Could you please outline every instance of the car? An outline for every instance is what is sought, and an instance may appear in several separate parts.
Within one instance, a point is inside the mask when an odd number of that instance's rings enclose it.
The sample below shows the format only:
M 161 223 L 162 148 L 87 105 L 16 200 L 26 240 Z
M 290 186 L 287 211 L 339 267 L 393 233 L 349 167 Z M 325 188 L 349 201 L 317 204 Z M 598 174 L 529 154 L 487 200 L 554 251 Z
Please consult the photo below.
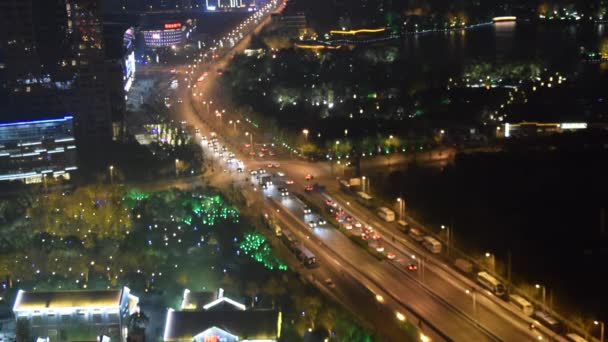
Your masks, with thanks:
M 406 266 L 407 270 L 412 271 L 416 271 L 418 270 L 418 266 L 416 264 L 412 263 L 411 263 Z
M 262 189 L 265 190 L 269 187 L 268 186 L 267 184 L 262 184 Z
M 251 170 L 250 173 L 251 176 L 254 176 L 258 174 L 258 171 L 254 170 Z
M 313 191 L 313 189 L 314 189 L 312 185 L 308 185 L 303 189 L 307 192 Z
M 275 156 L 275 153 L 272 151 L 268 151 L 269 156 Z M 279 166 L 274 166 L 277 167 Z M 277 163 L 276 165 L 278 165 Z
M 311 209 L 307 206 L 304 206 L 302 209 L 304 214 L 309 214 L 311 213 Z
M 286 179 L 286 184 L 290 185 L 294 184 L 294 181 L 290 179 L 288 179 L 287 181 Z
M 332 280 L 331 278 L 328 278 L 324 280 L 324 284 L 328 287 L 330 288 L 334 288 L 335 286 L 335 285 Z
M 256 152 L 255 151 L 251 151 L 250 153 L 249 151 L 249 155 L 254 156 L 256 155 Z
M 323 225 L 327 224 L 327 221 L 321 218 L 321 220 L 320 218 L 317 222 L 318 225 Z
M 344 228 L 348 230 L 352 230 L 353 226 L 351 225 L 353 224 L 348 223 L 344 224 Z
M 305 177 L 305 181 L 306 180 L 308 181 L 313 179 L 314 178 L 311 174 L 307 174 Z
M 280 195 L 283 197 L 285 197 L 289 195 L 289 193 L 287 189 L 283 188 L 279 188 Z
M 268 168 L 272 168 L 275 166 L 271 163 L 268 163 L 267 166 Z
M 280 171 L 275 174 L 280 177 L 284 177 L 285 175 L 285 173 Z
M 331 206 L 335 206 L 335 202 L 334 201 L 330 199 L 326 199 L 325 203 L 327 204 L 325 205 Z
M 183 103 L 183 102 L 182 98 L 178 98 L 177 101 L 179 103 Z
M 239 173 L 243 173 L 243 168 L 239 168 L 241 167 L 237 168 L 237 172 Z
M 392 260 L 396 258 L 396 254 L 392 252 L 388 252 L 387 254 L 387 258 L 390 260 Z
M 377 252 L 382 253 L 384 251 L 384 247 L 382 246 L 377 246 L 376 249 Z
M 309 227 L 312 228 L 316 227 L 316 222 L 313 220 L 312 220 L 308 222 Z
M 258 168 L 258 173 L 261 174 L 265 174 L 266 172 L 266 170 L 262 168 L 260 168 L 259 170 Z
M 369 237 L 366 233 L 362 233 L 361 236 L 362 239 L 364 240 L 368 240 L 369 238 Z
M 362 226 L 363 225 L 359 222 L 355 222 L 354 225 L 356 228 L 361 228 Z
M 260 152 L 259 151 L 258 155 L 261 159 L 262 158 L 265 156 L 264 153 Z
M 379 233 L 375 232 L 374 231 L 371 235 L 372 239 L 374 240 L 378 240 L 382 237 L 381 236 Z
M 345 221 L 350 222 L 352 222 L 353 219 L 352 218 L 350 215 L 348 215 L 345 217 Z
M 200 136 L 200 129 L 199 128 L 195 128 L 195 134 L 196 136 Z
M 279 168 L 280 166 L 280 164 L 279 163 L 275 163 L 272 165 L 276 168 Z

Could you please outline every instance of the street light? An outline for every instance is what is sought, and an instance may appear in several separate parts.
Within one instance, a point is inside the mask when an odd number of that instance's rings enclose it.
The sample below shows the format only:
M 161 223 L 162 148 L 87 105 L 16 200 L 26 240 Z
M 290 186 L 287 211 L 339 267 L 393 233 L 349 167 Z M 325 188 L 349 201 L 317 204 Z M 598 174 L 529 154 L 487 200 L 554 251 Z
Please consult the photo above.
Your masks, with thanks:
M 536 284 L 535 283 L 535 288 L 538 289 L 542 289 L 542 300 L 545 311 L 547 309 L 546 304 L 546 287 L 544 285 Z
M 600 327 L 600 342 L 604 342 L 604 322 L 595 320 L 593 323 L 597 326 L 598 324 Z
M 302 132 L 305 136 L 306 142 L 308 142 L 308 138 L 309 130 L 307 129 L 303 129 Z
M 452 231 L 449 226 L 441 225 L 441 230 L 445 230 L 446 232 L 446 245 L 448 253 L 449 256 L 450 252 L 452 241 Z
M 115 166 L 111 165 L 109 167 L 110 176 L 111 180 L 111 184 L 113 185 L 113 171 L 114 167 Z
M 406 317 L 401 313 L 400 312 L 396 312 L 396 318 L 400 321 L 405 321 Z
M 475 319 L 477 315 L 476 312 L 477 312 L 476 305 L 476 293 L 474 289 L 468 290 L 470 289 L 466 289 L 465 292 L 466 294 L 470 294 L 472 296 L 473 306 L 473 316 Z
M 384 302 L 384 299 L 382 295 L 378 294 L 375 297 L 377 301 L 381 303 Z
M 369 181 L 370 181 L 368 177 L 364 176 L 362 176 L 362 189 L 364 193 L 370 194 L 369 186 L 370 187 Z
M 405 201 L 403 199 L 399 198 L 397 198 L 397 202 L 399 203 L 399 220 L 403 220 L 404 212 Z
M 245 136 L 249 136 L 250 138 L 250 145 L 253 150 L 253 134 L 248 132 L 245 132 Z
M 176 158 L 175 161 L 175 174 L 177 178 L 178 175 L 178 167 L 179 159 Z
M 495 257 L 492 253 L 488 252 L 485 253 L 486 261 L 487 263 L 492 272 L 495 272 Z

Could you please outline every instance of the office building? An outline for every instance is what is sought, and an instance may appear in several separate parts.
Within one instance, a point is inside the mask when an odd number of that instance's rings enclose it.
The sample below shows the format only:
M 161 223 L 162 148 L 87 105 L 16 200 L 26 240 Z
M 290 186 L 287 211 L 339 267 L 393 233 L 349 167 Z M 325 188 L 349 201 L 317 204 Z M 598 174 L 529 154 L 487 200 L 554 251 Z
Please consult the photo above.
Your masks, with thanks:
M 73 113 L 74 119 L 76 139 L 91 147 L 103 146 L 105 142 L 111 140 L 112 122 L 108 81 L 108 67 L 106 60 L 101 19 L 101 0 L 1 0 L 0 5 L 0 25 L 1 53 L 4 57 L 1 84 L 0 84 L 2 115 L 12 115 L 17 119 L 24 115 L 30 117 L 38 113 L 54 114 Z
M 13 307 L 13 312 L 18 322 L 24 320 L 30 337 L 34 340 L 55 341 L 126 341 L 127 333 L 127 317 L 136 312 L 139 299 L 130 293 L 129 288 L 125 287 L 121 289 L 109 290 L 88 290 L 45 292 L 27 292 L 22 290 L 18 291 Z
M 76 146 L 73 131 L 73 116 L 66 115 L 58 118 L 13 122 L 0 122 L 0 181 L 7 181 L 18 180 L 27 183 L 41 183 L 48 177 L 68 179 L 77 168 L 76 159 Z

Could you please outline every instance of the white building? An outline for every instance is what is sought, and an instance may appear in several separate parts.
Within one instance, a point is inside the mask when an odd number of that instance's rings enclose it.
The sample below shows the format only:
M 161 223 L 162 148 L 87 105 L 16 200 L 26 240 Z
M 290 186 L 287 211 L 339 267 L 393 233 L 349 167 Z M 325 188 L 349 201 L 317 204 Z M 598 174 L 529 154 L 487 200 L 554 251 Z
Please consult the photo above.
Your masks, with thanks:
M 102 336 L 108 337 L 110 341 L 126 341 L 127 334 L 126 321 L 129 315 L 135 312 L 139 301 L 138 297 L 131 295 L 128 287 L 122 289 L 108 290 L 86 290 L 51 292 L 27 292 L 22 290 L 18 291 L 13 308 L 14 315 L 17 321 L 25 320 L 29 329 L 30 337 L 37 338 L 47 341 L 93 341 Z

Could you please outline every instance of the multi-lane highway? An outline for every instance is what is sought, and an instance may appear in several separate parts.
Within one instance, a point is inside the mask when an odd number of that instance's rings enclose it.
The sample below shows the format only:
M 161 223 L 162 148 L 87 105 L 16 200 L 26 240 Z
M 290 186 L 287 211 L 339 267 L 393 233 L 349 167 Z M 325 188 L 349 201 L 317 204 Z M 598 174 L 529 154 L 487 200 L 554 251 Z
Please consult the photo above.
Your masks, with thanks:
M 249 197 L 259 201 L 265 210 L 276 212 L 279 220 L 292 231 L 316 254 L 323 268 L 317 279 L 332 278 L 335 284 L 334 294 L 341 302 L 352 303 L 358 301 L 351 296 L 368 295 L 372 303 L 376 294 L 381 294 L 383 301 L 376 303 L 391 319 L 388 330 L 393 330 L 397 319 L 393 313 L 399 312 L 416 325 L 433 340 L 478 341 L 527 341 L 542 338 L 547 340 L 549 334 L 530 330 L 526 319 L 500 302 L 490 294 L 460 277 L 422 249 L 398 234 L 395 229 L 376 219 L 368 210 L 353 203 L 339 193 L 336 181 L 327 163 L 310 163 L 300 160 L 280 159 L 281 169 L 286 175 L 276 181 L 291 191 L 301 191 L 306 183 L 303 176 L 310 174 L 316 176 L 316 181 L 329 185 L 326 194 L 315 192 L 301 195 L 321 208 L 329 195 L 358 221 L 373 226 L 384 238 L 385 248 L 395 253 L 395 259 L 381 261 L 353 242 L 342 232 L 328 225 L 320 225 L 310 228 L 307 222 L 318 217 L 304 217 L 302 210 L 302 202 L 292 195 L 282 196 L 276 190 L 278 186 L 271 186 L 266 192 L 247 182 L 248 171 L 266 166 L 268 160 L 239 155 L 239 149 L 234 147 L 233 151 L 243 164 L 227 164 L 220 156 L 216 161 L 221 168 L 232 169 L 231 173 L 223 173 L 223 177 L 238 177 L 243 190 Z M 219 99 L 211 97 L 218 74 L 216 70 L 224 68 L 229 61 L 231 53 L 240 51 L 246 47 L 251 32 L 257 32 L 269 19 L 268 15 L 257 19 L 258 24 L 245 26 L 243 39 L 212 62 L 195 67 L 179 68 L 183 73 L 187 72 L 195 82 L 205 70 L 209 75 L 194 88 L 192 81 L 181 85 L 177 95 L 184 101 L 175 107 L 174 116 L 201 130 L 201 134 L 210 137 L 212 131 L 219 128 L 215 123 L 219 120 L 226 122 L 231 113 L 219 112 L 226 117 L 216 116 L 215 109 L 221 108 Z M 228 146 L 237 147 L 248 141 L 242 134 L 221 143 Z M 415 262 L 420 266 L 418 271 L 409 271 L 406 266 Z M 236 172 L 236 165 L 244 166 L 245 173 Z M 215 104 L 211 111 L 205 102 L 214 100 Z M 209 150 L 206 154 L 215 158 L 215 151 Z M 285 184 L 287 178 L 293 179 L 295 184 Z M 390 333 L 390 340 L 398 338 L 398 334 Z M 248 181 L 256 181 L 257 177 L 250 177 Z M 321 280 L 318 284 L 328 290 Z

